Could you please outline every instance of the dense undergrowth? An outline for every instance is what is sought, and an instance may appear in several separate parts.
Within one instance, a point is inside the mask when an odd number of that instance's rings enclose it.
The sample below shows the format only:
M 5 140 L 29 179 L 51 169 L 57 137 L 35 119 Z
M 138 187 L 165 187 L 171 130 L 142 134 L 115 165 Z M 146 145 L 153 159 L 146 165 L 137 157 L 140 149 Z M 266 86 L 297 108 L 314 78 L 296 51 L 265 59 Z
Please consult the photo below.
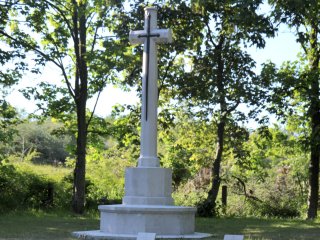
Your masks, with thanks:
M 61 166 L 41 165 L 30 163 L 21 162 L 17 163 L 9 163 L 0 165 L 0 187 L 1 191 L 0 200 L 0 213 L 30 209 L 50 211 L 65 211 L 70 209 L 72 194 L 72 172 L 71 168 Z M 235 192 L 236 188 L 230 184 L 231 188 L 229 193 L 227 206 L 222 205 L 220 199 L 216 215 L 223 216 L 252 216 L 269 217 L 292 218 L 303 217 L 300 211 L 299 205 L 302 200 L 298 198 L 292 199 L 296 196 L 294 192 L 289 189 L 285 191 L 276 191 L 270 184 L 270 188 L 264 188 L 265 192 L 259 195 L 262 199 L 241 195 Z M 87 201 L 86 203 L 87 211 L 96 210 L 98 204 L 120 203 L 123 196 L 123 172 L 116 178 L 112 177 L 108 178 L 102 176 L 108 174 L 102 166 L 90 170 L 90 163 L 87 184 Z M 206 198 L 207 187 L 199 185 L 199 180 L 195 179 L 186 183 L 175 189 L 173 196 L 177 205 L 184 205 L 199 206 L 202 201 Z

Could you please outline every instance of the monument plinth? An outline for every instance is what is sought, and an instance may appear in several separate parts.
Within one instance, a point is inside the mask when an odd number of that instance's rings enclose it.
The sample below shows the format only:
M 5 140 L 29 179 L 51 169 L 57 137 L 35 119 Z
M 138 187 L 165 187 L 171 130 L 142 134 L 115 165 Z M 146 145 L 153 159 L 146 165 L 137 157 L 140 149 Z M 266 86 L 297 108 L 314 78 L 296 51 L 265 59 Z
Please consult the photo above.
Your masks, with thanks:
M 129 39 L 132 44 L 144 44 L 142 75 L 142 98 L 141 131 L 141 149 L 140 156 L 138 160 L 138 167 L 126 169 L 125 180 L 125 194 L 122 205 L 102 205 L 98 207 L 101 214 L 100 221 L 100 230 L 94 231 L 86 231 L 72 233 L 78 237 L 88 239 L 130 239 L 137 238 L 139 233 L 155 233 L 156 238 L 200 238 L 209 237 L 209 234 L 199 233 L 195 233 L 195 218 L 196 208 L 190 207 L 174 206 L 172 196 L 172 170 L 167 168 L 161 168 L 159 162 L 157 155 L 157 120 L 158 88 L 157 81 L 158 77 L 157 58 L 157 44 L 172 42 L 172 37 L 171 30 L 167 29 L 157 29 L 157 10 L 153 7 L 149 7 L 145 9 L 145 19 L 144 30 L 135 31 L 131 31 L 129 35 Z

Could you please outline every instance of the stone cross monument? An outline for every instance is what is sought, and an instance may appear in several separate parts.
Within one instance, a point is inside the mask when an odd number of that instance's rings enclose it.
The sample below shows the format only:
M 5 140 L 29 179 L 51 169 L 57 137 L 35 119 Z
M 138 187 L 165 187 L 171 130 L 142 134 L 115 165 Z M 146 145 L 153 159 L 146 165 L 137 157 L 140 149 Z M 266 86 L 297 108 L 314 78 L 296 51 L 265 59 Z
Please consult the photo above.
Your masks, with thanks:
M 129 35 L 130 42 L 133 44 L 144 44 L 143 59 L 142 94 L 141 135 L 141 150 L 140 157 L 138 161 L 138 167 L 134 168 L 127 168 L 125 178 L 125 195 L 123 199 L 123 203 L 119 205 L 100 205 L 99 208 L 101 214 L 100 223 L 100 230 L 94 231 L 85 231 L 72 233 L 76 236 L 87 239 L 135 239 L 140 236 L 149 236 L 148 239 L 161 238 L 202 238 L 212 236 L 204 233 L 195 233 L 195 215 L 196 209 L 192 207 L 173 206 L 172 191 L 172 170 L 167 168 L 161 168 L 159 165 L 159 160 L 157 156 L 157 112 L 158 92 L 157 81 L 158 77 L 157 64 L 157 44 L 171 42 L 172 38 L 171 29 L 157 29 L 157 10 L 153 7 L 149 7 L 145 9 L 145 19 L 144 30 L 135 31 L 131 31 Z
M 150 7 L 146 8 L 144 30 L 131 31 L 129 35 L 129 40 L 131 44 L 144 44 L 142 75 L 142 104 L 141 127 L 141 151 L 138 166 L 141 167 L 159 167 L 159 161 L 157 157 L 157 118 L 158 96 L 158 86 L 157 82 L 158 78 L 157 55 L 157 49 L 156 45 L 162 43 L 167 43 L 172 41 L 172 37 L 171 30 L 167 29 L 157 29 L 157 8 Z
M 125 185 L 126 193 L 123 202 L 127 204 L 172 204 L 173 200 L 171 196 L 171 169 L 160 168 L 159 160 L 157 156 L 157 118 L 158 96 L 158 86 L 157 45 L 163 43 L 167 43 L 172 41 L 172 37 L 171 30 L 167 29 L 157 29 L 157 9 L 153 7 L 149 7 L 145 9 L 145 17 L 144 30 L 132 31 L 129 34 L 129 41 L 133 44 L 144 44 L 142 71 L 142 107 L 141 116 L 140 157 L 138 161 L 138 168 L 127 168 Z

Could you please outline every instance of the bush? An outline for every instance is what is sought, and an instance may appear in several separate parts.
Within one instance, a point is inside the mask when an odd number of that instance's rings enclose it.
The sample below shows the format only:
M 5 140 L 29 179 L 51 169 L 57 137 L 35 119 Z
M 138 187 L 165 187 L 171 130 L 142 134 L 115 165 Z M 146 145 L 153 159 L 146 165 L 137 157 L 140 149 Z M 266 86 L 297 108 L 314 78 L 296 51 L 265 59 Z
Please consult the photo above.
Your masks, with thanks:
M 266 188 L 266 194 L 262 202 L 249 201 L 249 203 L 256 214 L 267 217 L 293 218 L 301 216 L 299 211 L 301 204 L 302 206 L 301 199 L 293 192 L 282 192 L 277 190 L 269 191 Z
M 27 169 L 29 168 L 18 167 L 14 165 L 0 165 L 0 211 L 4 212 L 12 210 L 27 209 L 31 208 L 34 209 L 46 209 L 54 207 L 57 208 L 65 208 L 69 206 L 71 196 L 71 192 L 66 191 L 68 188 L 68 183 L 62 179 L 63 180 L 58 181 L 47 176 L 37 174 Z

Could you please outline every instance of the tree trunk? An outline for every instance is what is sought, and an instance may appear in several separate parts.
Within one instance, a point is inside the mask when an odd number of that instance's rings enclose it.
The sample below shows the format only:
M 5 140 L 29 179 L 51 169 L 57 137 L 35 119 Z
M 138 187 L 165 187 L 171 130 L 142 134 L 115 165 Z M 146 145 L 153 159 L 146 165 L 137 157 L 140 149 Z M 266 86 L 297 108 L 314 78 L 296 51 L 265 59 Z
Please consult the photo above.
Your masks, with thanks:
M 318 143 L 314 144 L 317 146 L 311 146 L 311 157 L 309 167 L 309 186 L 308 207 L 308 214 L 307 218 L 310 219 L 315 219 L 317 216 L 318 205 L 319 195 L 319 145 Z
M 86 5 L 80 2 L 79 7 L 76 2 L 74 2 L 75 10 L 74 14 L 75 34 L 77 37 L 77 41 L 75 41 L 76 64 L 75 91 L 75 99 L 77 111 L 77 128 L 78 132 L 77 139 L 77 148 L 76 152 L 77 156 L 75 169 L 74 172 L 73 200 L 72 205 L 74 213 L 82 214 L 84 212 L 85 202 L 85 184 L 86 162 L 87 129 L 86 112 L 86 105 L 88 94 L 87 88 L 88 82 L 88 71 L 86 59 L 86 20 L 85 11 Z
M 215 158 L 212 169 L 212 184 L 207 197 L 201 210 L 200 214 L 207 217 L 216 215 L 216 202 L 220 186 L 221 181 L 220 176 L 220 169 L 221 165 L 224 142 L 225 121 L 221 120 L 218 124 L 217 135 L 218 135 Z
M 220 113 L 220 118 L 217 127 L 217 139 L 216 152 L 212 168 L 212 178 L 211 182 L 212 182 L 210 190 L 209 190 L 207 198 L 202 205 L 198 209 L 198 214 L 202 216 L 214 216 L 216 213 L 216 201 L 218 194 L 220 186 L 221 181 L 220 176 L 220 172 L 222 157 L 224 146 L 224 137 L 225 127 L 227 116 L 227 105 L 225 97 L 224 80 L 224 60 L 222 56 L 223 48 L 225 42 L 225 38 L 221 34 L 218 45 L 216 46 L 217 62 L 217 75 L 216 79 L 217 83 L 219 97 Z
M 74 176 L 73 197 L 73 201 L 72 206 L 75 213 L 81 214 L 84 212 L 85 200 L 85 186 L 86 152 L 86 143 L 87 139 L 86 122 L 85 113 L 86 115 L 85 106 L 86 105 L 80 104 L 77 107 L 78 134 L 77 139 L 77 149 L 76 153 L 77 155 L 76 164 L 74 172 Z
M 311 154 L 309 166 L 309 189 L 308 204 L 308 208 L 307 219 L 313 219 L 317 217 L 318 204 L 319 198 L 319 158 L 320 144 L 319 140 L 320 134 L 319 135 L 320 127 L 320 114 L 319 101 L 313 97 L 311 101 L 311 108 L 310 112 L 311 116 L 311 124 L 312 128 L 311 137 Z M 314 85 L 312 91 L 314 94 L 319 91 L 319 87 L 315 86 L 317 84 L 312 84 Z
M 320 141 L 319 143 L 320 135 L 319 133 L 320 129 L 320 115 L 319 92 L 318 77 L 317 70 L 315 70 L 315 75 L 314 73 L 312 77 L 311 92 L 311 104 L 310 108 L 311 122 L 311 153 L 309 167 L 309 189 L 308 204 L 308 208 L 307 219 L 313 219 L 317 217 L 317 213 L 319 197 L 319 161 Z
M 309 168 L 309 185 L 308 208 L 307 219 L 313 219 L 317 217 L 318 204 L 319 198 L 319 169 L 320 133 L 319 135 L 320 127 L 320 119 L 319 80 L 319 61 L 318 38 L 318 27 L 317 22 L 312 22 L 311 27 L 310 42 L 312 51 L 310 57 L 310 65 L 311 69 L 310 80 L 309 78 L 311 88 L 310 91 L 310 107 L 309 112 L 311 120 L 311 150 L 311 154 Z

